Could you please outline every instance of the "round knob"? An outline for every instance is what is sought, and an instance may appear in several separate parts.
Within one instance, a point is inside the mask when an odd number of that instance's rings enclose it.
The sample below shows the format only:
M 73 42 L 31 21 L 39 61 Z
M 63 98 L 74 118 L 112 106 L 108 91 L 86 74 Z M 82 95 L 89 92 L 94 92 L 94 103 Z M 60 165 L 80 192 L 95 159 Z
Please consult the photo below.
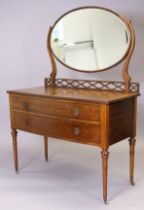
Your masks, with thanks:
M 74 135 L 79 135 L 80 133 L 80 129 L 77 127 L 75 127 L 74 130 Z
M 80 112 L 79 108 L 75 107 L 73 110 L 73 112 L 74 116 L 78 116 L 80 113 Z
M 26 101 L 25 100 L 22 104 L 22 106 L 25 108 L 23 109 L 28 109 L 29 105 L 30 104 Z

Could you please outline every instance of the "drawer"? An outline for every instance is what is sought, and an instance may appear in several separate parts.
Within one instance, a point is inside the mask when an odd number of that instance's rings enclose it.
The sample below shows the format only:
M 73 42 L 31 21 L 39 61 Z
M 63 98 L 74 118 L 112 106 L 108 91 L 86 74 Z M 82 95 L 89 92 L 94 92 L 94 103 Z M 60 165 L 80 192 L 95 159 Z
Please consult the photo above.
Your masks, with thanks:
M 14 96 L 13 94 L 13 99 L 12 108 L 15 109 L 30 112 L 47 115 L 69 118 L 80 119 L 94 121 L 100 121 L 100 105 L 91 103 L 86 103 L 67 101 L 54 99 L 38 97 L 24 96 L 19 95 L 15 94 Z
M 12 111 L 13 120 L 12 127 L 18 129 L 34 133 L 36 134 L 45 135 L 56 138 L 69 140 L 71 141 L 75 141 L 79 143 L 91 144 L 98 145 L 100 144 L 100 124 L 98 123 L 88 123 L 81 121 L 73 120 L 58 118 L 50 117 L 38 116 L 30 114 L 27 114 L 19 112 L 14 111 L 13 113 Z

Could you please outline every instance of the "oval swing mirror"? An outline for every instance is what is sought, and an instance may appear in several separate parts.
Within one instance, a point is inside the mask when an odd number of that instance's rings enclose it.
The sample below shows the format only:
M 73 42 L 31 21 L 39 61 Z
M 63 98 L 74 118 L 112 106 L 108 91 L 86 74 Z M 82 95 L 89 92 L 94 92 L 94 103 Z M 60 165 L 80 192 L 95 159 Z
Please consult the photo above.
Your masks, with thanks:
M 130 45 L 131 36 L 128 23 L 121 17 L 116 13 L 110 10 L 104 8 L 96 7 L 84 7 L 72 10 L 68 12 L 58 19 L 53 26 L 50 37 L 50 45 L 52 52 L 58 61 L 69 68 L 79 71 L 88 72 L 92 72 L 105 70 L 110 68 L 121 62 L 125 57 L 129 49 Z

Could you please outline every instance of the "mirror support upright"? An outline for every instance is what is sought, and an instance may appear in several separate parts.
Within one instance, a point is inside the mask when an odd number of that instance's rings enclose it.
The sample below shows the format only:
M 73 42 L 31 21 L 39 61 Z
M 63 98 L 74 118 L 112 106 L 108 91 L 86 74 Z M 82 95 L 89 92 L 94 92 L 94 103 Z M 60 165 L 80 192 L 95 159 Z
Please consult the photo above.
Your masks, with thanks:
M 130 48 L 124 62 L 122 75 L 125 83 L 125 92 L 128 93 L 130 92 L 130 86 L 131 78 L 128 72 L 128 69 L 130 61 L 135 45 L 135 37 L 134 30 L 132 24 L 132 23 L 130 20 L 128 23 L 131 34 Z
M 52 70 L 50 74 L 51 83 L 51 87 L 55 87 L 55 80 L 57 72 L 57 68 L 55 60 L 53 56 L 52 51 L 50 45 L 50 39 L 52 30 L 52 26 L 51 28 L 50 26 L 47 38 L 47 47 L 48 51 L 51 64 Z

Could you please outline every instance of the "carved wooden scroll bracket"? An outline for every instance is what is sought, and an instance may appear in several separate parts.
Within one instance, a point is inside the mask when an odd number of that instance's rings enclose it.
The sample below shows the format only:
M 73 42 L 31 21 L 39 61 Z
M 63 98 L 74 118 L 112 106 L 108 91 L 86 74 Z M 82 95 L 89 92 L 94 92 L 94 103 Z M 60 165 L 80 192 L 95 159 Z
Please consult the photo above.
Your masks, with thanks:
M 50 39 L 52 30 L 52 26 L 51 28 L 50 26 L 47 39 L 47 47 L 48 51 L 51 64 L 52 70 L 50 74 L 51 84 L 52 87 L 55 87 L 55 80 L 57 72 L 57 68 L 55 60 L 53 56 L 50 44 Z
M 128 72 L 128 69 L 131 57 L 134 49 L 135 43 L 135 37 L 134 30 L 132 24 L 131 20 L 130 22 L 129 20 L 128 24 L 130 31 L 131 37 L 130 44 L 130 48 L 126 57 L 124 61 L 123 69 L 122 74 L 123 78 L 125 82 L 125 91 L 126 93 L 130 92 L 130 86 L 131 78 Z

